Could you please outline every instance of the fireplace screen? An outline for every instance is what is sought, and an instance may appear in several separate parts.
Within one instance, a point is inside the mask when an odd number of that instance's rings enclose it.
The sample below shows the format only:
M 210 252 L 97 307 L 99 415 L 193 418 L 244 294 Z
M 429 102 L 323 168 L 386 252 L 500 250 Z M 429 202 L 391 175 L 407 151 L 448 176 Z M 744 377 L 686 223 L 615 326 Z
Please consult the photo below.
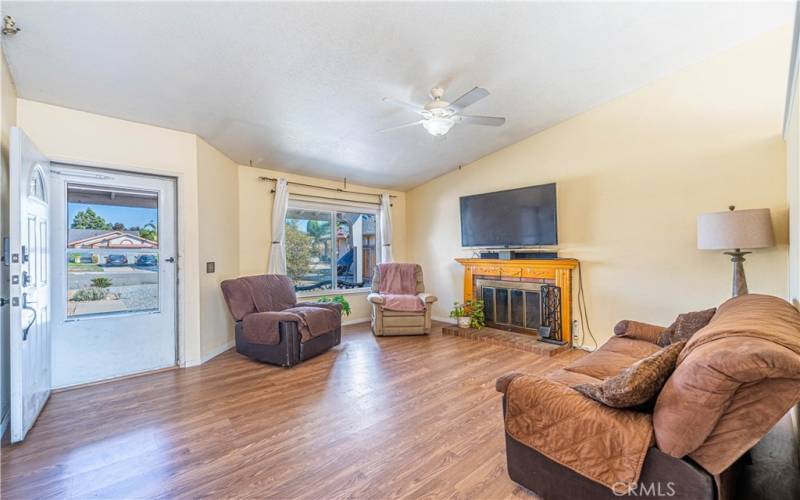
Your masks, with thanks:
M 555 286 L 539 283 L 515 282 L 478 279 L 476 283 L 478 295 L 484 303 L 485 318 L 487 325 L 499 328 L 537 335 L 554 340 L 560 340 L 560 290 Z

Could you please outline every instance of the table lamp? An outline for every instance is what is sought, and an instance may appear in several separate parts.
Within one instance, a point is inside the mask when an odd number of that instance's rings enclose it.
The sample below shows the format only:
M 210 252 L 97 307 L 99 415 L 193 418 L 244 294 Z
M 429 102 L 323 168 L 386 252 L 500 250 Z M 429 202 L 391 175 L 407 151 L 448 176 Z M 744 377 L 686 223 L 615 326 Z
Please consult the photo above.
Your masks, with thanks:
M 749 293 L 743 266 L 744 256 L 751 253 L 741 249 L 750 249 L 765 248 L 774 246 L 774 236 L 769 208 L 759 209 L 735 210 L 735 206 L 729 206 L 729 211 L 699 214 L 697 220 L 697 245 L 699 250 L 729 250 L 723 253 L 730 256 L 733 263 L 733 280 L 732 293 L 733 297 Z

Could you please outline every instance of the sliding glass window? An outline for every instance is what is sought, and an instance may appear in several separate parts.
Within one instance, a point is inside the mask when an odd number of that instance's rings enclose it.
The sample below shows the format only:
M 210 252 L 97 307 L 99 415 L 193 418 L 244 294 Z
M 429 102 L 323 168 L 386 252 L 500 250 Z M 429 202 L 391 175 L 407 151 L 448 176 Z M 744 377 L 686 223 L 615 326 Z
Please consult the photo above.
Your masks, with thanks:
M 374 270 L 379 261 L 378 244 L 378 221 L 375 210 L 367 208 L 330 206 L 295 202 L 291 202 L 287 213 L 285 238 L 287 274 L 294 280 L 296 292 L 311 294 L 328 290 L 345 290 L 371 287 Z

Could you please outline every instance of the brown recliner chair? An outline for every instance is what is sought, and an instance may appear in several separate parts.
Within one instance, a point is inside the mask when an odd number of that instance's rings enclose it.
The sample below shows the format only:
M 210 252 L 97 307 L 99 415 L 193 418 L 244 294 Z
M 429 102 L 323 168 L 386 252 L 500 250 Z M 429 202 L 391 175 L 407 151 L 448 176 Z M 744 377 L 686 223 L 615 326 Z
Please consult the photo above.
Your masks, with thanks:
M 406 335 L 423 335 L 431 332 L 431 313 L 432 305 L 438 300 L 436 296 L 426 293 L 423 278 L 423 272 L 420 265 L 416 265 L 415 272 L 415 290 L 409 290 L 408 293 L 416 295 L 424 303 L 425 307 L 423 311 L 393 311 L 385 307 L 385 298 L 381 293 L 381 265 L 375 267 L 372 285 L 372 291 L 367 298 L 372 308 L 372 318 L 371 325 L 374 335 L 379 336 Z
M 237 352 L 258 361 L 289 367 L 322 353 L 339 344 L 341 337 L 341 305 L 333 303 L 297 302 L 292 279 L 282 275 L 258 275 L 223 281 L 220 286 L 235 323 L 235 339 Z

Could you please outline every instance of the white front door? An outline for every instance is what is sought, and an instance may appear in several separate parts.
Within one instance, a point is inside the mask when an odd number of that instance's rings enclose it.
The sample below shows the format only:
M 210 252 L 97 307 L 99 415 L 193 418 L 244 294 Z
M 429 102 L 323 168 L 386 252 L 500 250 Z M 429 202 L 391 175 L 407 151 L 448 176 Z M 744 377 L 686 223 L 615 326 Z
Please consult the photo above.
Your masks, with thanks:
M 177 267 L 176 249 L 175 179 L 95 169 L 53 163 L 50 181 L 52 195 L 53 233 L 53 282 L 52 286 L 53 360 L 53 388 L 60 388 L 175 366 L 177 361 L 176 288 Z
M 35 147 L 21 129 L 14 127 L 10 129 L 10 204 L 9 211 L 10 267 L 11 281 L 10 370 L 11 442 L 23 441 L 47 401 L 51 390 L 50 271 L 48 248 L 50 244 L 48 178 L 50 167 L 49 161 Z

